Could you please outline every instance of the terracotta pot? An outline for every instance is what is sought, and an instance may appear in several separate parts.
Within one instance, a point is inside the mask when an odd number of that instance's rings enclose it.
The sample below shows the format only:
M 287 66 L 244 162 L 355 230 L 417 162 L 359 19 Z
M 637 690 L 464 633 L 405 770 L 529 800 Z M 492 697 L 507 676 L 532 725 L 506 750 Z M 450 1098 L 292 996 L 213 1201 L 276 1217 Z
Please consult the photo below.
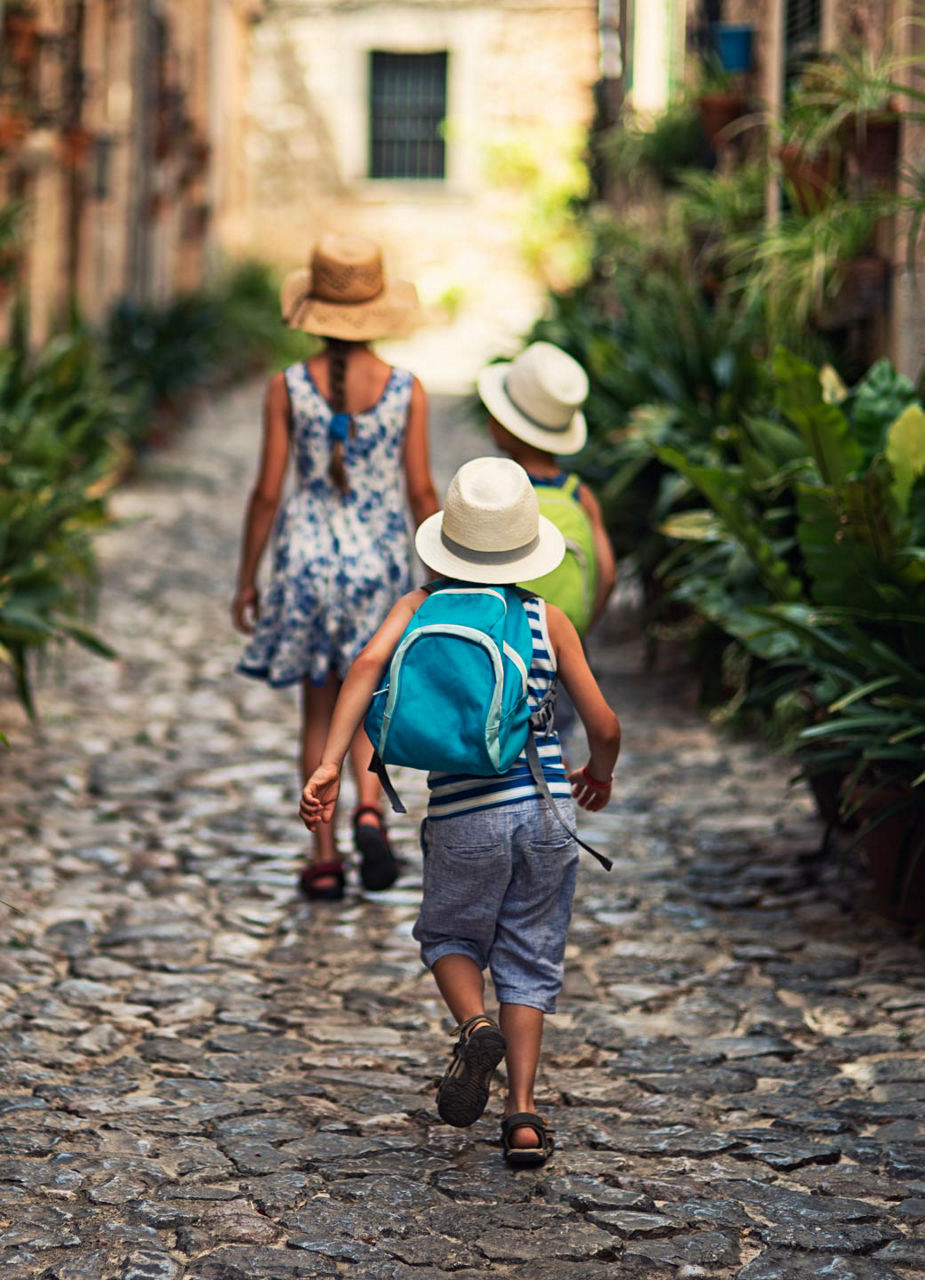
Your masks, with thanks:
M 879 904 L 894 919 L 908 921 L 925 921 L 925 813 L 920 806 L 910 805 L 905 809 L 880 820 L 861 836 L 860 845 L 863 858 L 875 882 Z M 865 824 L 874 823 L 879 815 L 903 798 L 905 793 L 898 790 L 876 792 L 860 807 L 860 818 Z
M 874 186 L 890 186 L 895 183 L 899 148 L 899 137 L 900 121 L 896 116 L 886 113 L 869 115 L 849 121 L 845 131 L 845 146 L 854 159 L 860 174 L 871 181 Z
M 697 104 L 705 134 L 711 146 L 715 148 L 718 142 L 721 142 L 724 131 L 744 113 L 746 103 L 743 93 L 733 90 L 721 92 L 707 93 L 699 98 Z
M 811 157 L 799 143 L 790 143 L 781 147 L 778 153 L 786 180 L 792 192 L 794 201 L 801 213 L 806 216 L 819 211 L 827 205 L 831 198 L 831 193 L 838 176 L 838 163 L 836 153 L 831 148 L 824 148 Z

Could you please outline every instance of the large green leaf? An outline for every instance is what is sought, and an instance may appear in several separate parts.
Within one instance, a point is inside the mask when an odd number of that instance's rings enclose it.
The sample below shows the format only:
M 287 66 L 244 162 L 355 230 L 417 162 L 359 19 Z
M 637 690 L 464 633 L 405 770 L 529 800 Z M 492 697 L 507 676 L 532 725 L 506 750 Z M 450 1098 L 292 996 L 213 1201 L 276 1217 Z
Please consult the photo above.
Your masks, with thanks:
M 813 599 L 821 605 L 851 605 L 862 610 L 903 609 L 912 603 L 896 561 L 897 541 L 889 473 L 885 466 L 871 468 L 862 478 L 842 482 L 838 487 L 798 484 L 796 488 L 799 519 L 797 531 L 801 549 L 813 586 Z
M 655 447 L 654 451 L 661 460 L 687 478 L 704 496 L 729 533 L 746 550 L 760 578 L 774 599 L 793 600 L 802 596 L 802 585 L 790 572 L 785 561 L 778 555 L 771 539 L 761 528 L 749 506 L 747 489 L 742 476 L 731 470 L 693 465 L 677 450 L 666 447 Z
M 773 364 L 776 381 L 776 401 L 782 413 L 798 428 L 818 468 L 823 482 L 832 485 L 845 480 L 862 466 L 864 457 L 862 448 L 852 433 L 848 420 L 840 407 L 825 400 L 818 370 L 784 349 L 777 349 Z
M 893 493 L 903 514 L 908 510 L 910 496 L 916 480 L 925 473 L 925 412 L 919 404 L 911 404 L 890 424 L 886 440 L 886 455 L 893 469 L 894 479 Z
M 883 450 L 886 431 L 906 407 L 915 403 L 917 398 L 914 386 L 908 378 L 896 371 L 887 359 L 880 359 L 873 365 L 859 384 L 853 389 L 849 411 L 852 426 L 868 457 Z

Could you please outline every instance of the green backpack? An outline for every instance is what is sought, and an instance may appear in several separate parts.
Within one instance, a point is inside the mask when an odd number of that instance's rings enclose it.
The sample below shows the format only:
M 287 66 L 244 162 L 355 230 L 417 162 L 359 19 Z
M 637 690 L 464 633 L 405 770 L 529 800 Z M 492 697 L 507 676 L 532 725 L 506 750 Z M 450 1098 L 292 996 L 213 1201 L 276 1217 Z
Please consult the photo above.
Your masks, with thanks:
M 518 584 L 563 610 L 581 635 L 587 632 L 593 613 L 597 584 L 597 565 L 591 520 L 576 496 L 580 481 L 578 476 L 570 474 L 563 485 L 534 482 L 540 513 L 556 525 L 565 538 L 566 552 L 564 559 L 552 572 L 530 582 Z

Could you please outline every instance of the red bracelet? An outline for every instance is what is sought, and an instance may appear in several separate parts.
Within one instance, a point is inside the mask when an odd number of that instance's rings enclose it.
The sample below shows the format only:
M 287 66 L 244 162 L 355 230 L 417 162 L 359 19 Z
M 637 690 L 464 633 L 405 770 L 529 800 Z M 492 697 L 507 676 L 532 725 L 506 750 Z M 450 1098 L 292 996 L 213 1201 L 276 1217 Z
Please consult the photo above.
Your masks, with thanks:
M 608 790 L 611 786 L 613 781 L 612 777 L 606 781 L 599 781 L 590 774 L 586 765 L 582 770 L 582 776 L 586 784 L 593 789 L 600 791 Z

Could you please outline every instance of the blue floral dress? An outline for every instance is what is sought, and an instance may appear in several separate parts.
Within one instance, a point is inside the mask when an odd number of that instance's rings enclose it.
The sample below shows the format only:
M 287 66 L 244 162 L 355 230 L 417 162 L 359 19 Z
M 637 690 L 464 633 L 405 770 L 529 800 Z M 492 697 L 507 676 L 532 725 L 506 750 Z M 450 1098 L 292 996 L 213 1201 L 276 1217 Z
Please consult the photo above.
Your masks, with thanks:
M 314 685 L 324 684 L 332 670 L 342 679 L 359 651 L 371 638 L 396 600 L 411 588 L 411 548 L 404 501 L 403 446 L 413 380 L 411 373 L 393 368 L 378 403 L 353 417 L 355 431 L 344 440 L 344 459 L 350 491 L 343 495 L 328 477 L 333 432 L 338 427 L 333 410 L 315 386 L 305 362 L 289 366 L 284 373 L 290 404 L 290 435 L 299 485 L 280 511 L 275 532 L 272 579 L 262 604 L 261 616 L 237 669 L 279 687 L 307 679 Z

